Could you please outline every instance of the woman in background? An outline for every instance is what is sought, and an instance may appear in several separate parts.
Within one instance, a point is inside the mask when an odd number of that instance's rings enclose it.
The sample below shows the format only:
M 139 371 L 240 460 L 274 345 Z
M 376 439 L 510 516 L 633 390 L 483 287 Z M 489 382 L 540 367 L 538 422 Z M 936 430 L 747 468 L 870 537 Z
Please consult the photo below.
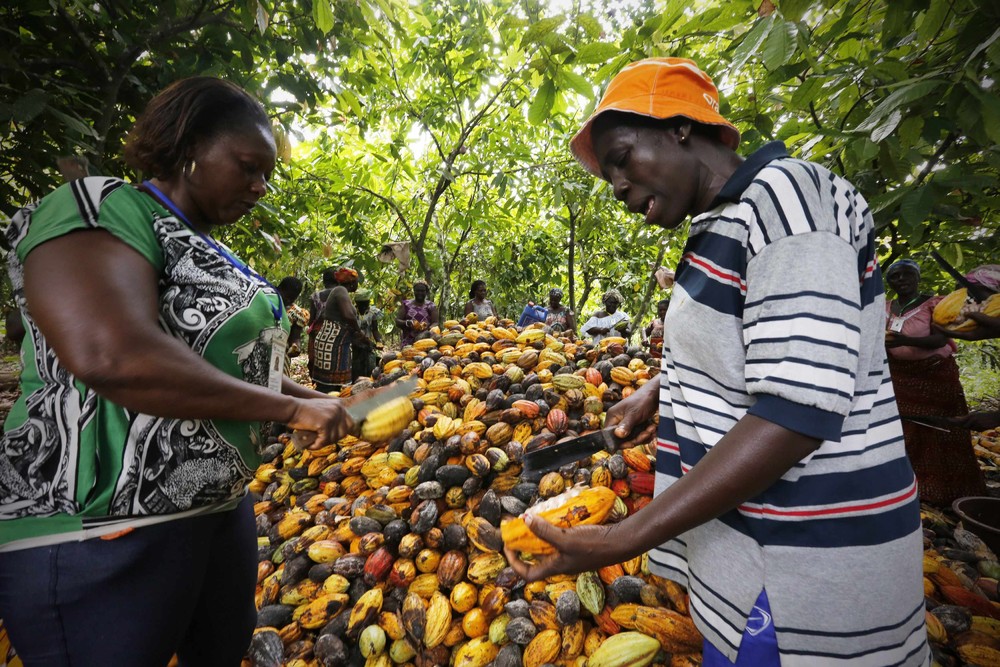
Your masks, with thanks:
M 402 301 L 395 315 L 395 322 L 401 333 L 401 346 L 411 345 L 415 340 L 429 336 L 428 328 L 439 319 L 438 309 L 434 303 L 428 299 L 430 291 L 429 285 L 423 281 L 416 281 L 413 286 L 414 297 Z
M 631 325 L 629 316 L 619 309 L 624 300 L 621 294 L 617 289 L 613 288 L 604 293 L 602 300 L 606 309 L 597 311 L 581 328 L 581 333 L 592 338 L 592 342 L 596 345 L 606 337 L 619 335 L 628 339 L 631 334 Z
M 574 314 L 572 310 L 561 303 L 563 296 L 563 291 L 558 288 L 554 288 L 549 291 L 548 299 L 549 303 L 545 320 L 545 324 L 552 332 L 567 332 L 572 333 L 576 327 Z
M 949 337 L 931 328 L 933 309 L 944 298 L 920 292 L 920 266 L 912 260 L 904 259 L 892 264 L 886 271 L 886 283 L 896 294 L 896 298 L 886 303 L 886 346 L 893 385 L 900 414 L 904 416 L 903 427 L 906 450 L 917 477 L 921 500 L 946 508 L 958 497 L 985 494 L 985 482 L 974 453 L 969 432 L 960 428 L 941 430 L 909 420 L 904 417 L 960 417 L 969 412 L 954 356 L 957 346 Z
M 485 281 L 481 280 L 477 280 L 472 283 L 469 293 L 470 300 L 465 304 L 464 311 L 464 315 L 475 314 L 480 322 L 491 316 L 497 316 L 493 302 L 487 298 L 488 290 Z
M 338 391 L 352 380 L 352 341 L 361 334 L 356 310 L 350 295 L 358 289 L 358 275 L 355 270 L 345 267 L 337 270 L 335 274 L 336 286 L 331 289 L 319 318 L 314 324 L 309 344 L 310 376 L 318 391 L 325 393 Z

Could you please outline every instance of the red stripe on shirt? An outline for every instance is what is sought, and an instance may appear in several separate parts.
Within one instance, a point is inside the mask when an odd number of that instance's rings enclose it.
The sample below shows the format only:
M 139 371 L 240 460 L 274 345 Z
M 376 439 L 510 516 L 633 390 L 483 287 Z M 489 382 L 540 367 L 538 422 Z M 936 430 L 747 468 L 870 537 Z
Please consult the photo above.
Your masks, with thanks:
M 916 481 L 909 489 L 898 495 L 877 502 L 815 510 L 781 510 L 762 507 L 758 508 L 742 505 L 738 506 L 739 511 L 753 514 L 779 516 L 812 517 L 819 516 L 826 516 L 879 509 L 893 504 L 902 503 L 909 500 L 916 495 L 917 491 Z
M 745 294 L 746 290 L 746 283 L 734 273 L 721 271 L 705 261 L 699 258 L 692 253 L 687 253 L 684 257 L 689 263 L 694 264 L 702 268 L 712 275 L 717 277 L 736 286 Z

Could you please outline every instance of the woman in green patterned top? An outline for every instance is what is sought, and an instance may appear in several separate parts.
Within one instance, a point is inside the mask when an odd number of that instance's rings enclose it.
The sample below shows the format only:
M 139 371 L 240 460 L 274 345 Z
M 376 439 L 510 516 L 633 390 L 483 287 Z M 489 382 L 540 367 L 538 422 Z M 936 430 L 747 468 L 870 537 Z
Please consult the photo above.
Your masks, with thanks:
M 136 188 L 116 178 L 90 177 L 70 182 L 16 215 L 7 231 L 10 274 L 27 326 L 21 396 L 7 419 L 0 449 L 0 572 L 18 576 L 0 576 L 0 614 L 25 665 L 165 665 L 176 651 L 184 665 L 239 665 L 255 625 L 254 591 L 257 546 L 252 508 L 245 491 L 262 453 L 261 422 L 276 421 L 316 433 L 314 448 L 336 440 L 351 424 L 340 402 L 297 385 L 281 373 L 289 326 L 276 290 L 212 237 L 250 212 L 265 193 L 277 154 L 267 115 L 260 103 L 235 85 L 207 76 L 177 81 L 153 99 L 129 136 L 125 154 L 130 166 L 151 178 Z

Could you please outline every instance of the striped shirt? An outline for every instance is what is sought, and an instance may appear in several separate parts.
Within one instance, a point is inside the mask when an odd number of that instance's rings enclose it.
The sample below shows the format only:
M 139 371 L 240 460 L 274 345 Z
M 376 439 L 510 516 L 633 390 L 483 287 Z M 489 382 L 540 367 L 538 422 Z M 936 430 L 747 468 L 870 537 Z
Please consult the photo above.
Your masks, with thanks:
M 693 219 L 667 315 L 661 376 L 656 491 L 661 492 L 691 468 L 747 413 L 821 440 L 821 445 L 767 490 L 729 512 L 656 548 L 649 554 L 652 572 L 688 585 L 693 618 L 709 642 L 735 661 L 749 612 L 763 588 L 768 594 L 783 667 L 924 665 L 928 663 L 922 584 L 922 539 L 915 477 L 907 460 L 884 348 L 884 293 L 876 256 L 872 216 L 864 199 L 849 183 L 818 165 L 789 158 L 783 145 L 775 142 L 752 154 L 726 184 L 710 210 Z

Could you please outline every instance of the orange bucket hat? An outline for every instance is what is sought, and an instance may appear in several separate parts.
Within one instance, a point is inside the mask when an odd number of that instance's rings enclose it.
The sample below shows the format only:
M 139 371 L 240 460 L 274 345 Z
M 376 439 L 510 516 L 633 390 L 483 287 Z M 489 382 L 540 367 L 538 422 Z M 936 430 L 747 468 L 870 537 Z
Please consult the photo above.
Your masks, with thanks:
M 740 131 L 720 114 L 718 92 L 710 77 L 689 59 L 669 57 L 643 59 L 628 65 L 613 78 L 594 112 L 570 141 L 570 147 L 573 154 L 586 170 L 599 178 L 603 178 L 592 144 L 591 130 L 594 119 L 605 111 L 614 110 L 633 113 L 659 119 L 681 116 L 703 124 L 719 126 L 721 143 L 735 150 L 740 140 Z

